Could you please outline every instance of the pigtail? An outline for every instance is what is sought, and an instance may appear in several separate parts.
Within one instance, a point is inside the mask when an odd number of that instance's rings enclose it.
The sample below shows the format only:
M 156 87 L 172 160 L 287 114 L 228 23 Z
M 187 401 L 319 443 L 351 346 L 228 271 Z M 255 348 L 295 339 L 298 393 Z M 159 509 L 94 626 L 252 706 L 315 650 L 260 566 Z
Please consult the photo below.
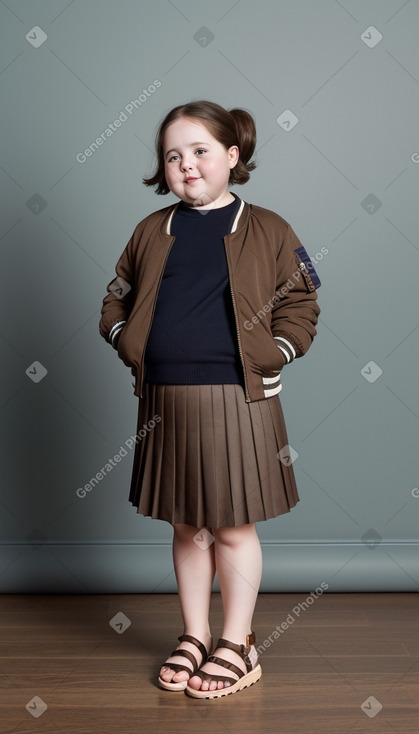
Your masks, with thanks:
M 240 154 L 239 161 L 231 172 L 230 179 L 230 184 L 244 184 L 250 179 L 250 172 L 256 168 L 256 163 L 250 160 L 254 152 L 256 144 L 256 127 L 253 117 L 246 110 L 239 108 L 234 108 L 228 112 L 234 120 Z

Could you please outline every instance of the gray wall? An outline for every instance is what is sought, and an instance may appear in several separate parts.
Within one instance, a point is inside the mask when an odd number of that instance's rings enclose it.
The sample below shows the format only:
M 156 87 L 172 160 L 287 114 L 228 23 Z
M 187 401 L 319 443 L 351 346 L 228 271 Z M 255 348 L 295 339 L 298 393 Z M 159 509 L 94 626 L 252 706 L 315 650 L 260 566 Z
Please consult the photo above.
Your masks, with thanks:
M 103 0 L 15 2 L 0 3 L 1 182 L 2 314 L 0 330 L 4 376 L 1 381 L 2 469 L 0 590 L 4 591 L 159 592 L 175 590 L 171 556 L 172 529 L 169 524 L 141 517 L 127 501 L 133 449 L 83 499 L 76 494 L 135 433 L 137 408 L 131 374 L 97 332 L 101 304 L 117 260 L 138 221 L 152 211 L 175 201 L 174 196 L 158 197 L 140 181 L 152 169 L 155 126 L 171 107 L 191 99 L 208 98 L 228 107 L 243 106 L 255 115 L 258 133 L 257 168 L 247 186 L 234 188 L 245 200 L 274 210 L 289 221 L 313 258 L 325 247 L 328 253 L 316 265 L 323 283 L 318 295 L 322 309 L 317 338 L 306 357 L 284 369 L 282 399 L 291 444 L 300 456 L 294 463 L 301 501 L 291 513 L 258 525 L 264 553 L 263 591 L 309 591 L 325 581 L 330 591 L 418 590 L 418 547 L 418 285 L 419 63 L 417 39 L 419 3 L 400 0 L 241 0 L 228 2 Z M 127 117 L 90 157 L 76 159 L 123 111 Z M 280 120 L 290 119 L 289 109 L 299 120 L 290 130 Z

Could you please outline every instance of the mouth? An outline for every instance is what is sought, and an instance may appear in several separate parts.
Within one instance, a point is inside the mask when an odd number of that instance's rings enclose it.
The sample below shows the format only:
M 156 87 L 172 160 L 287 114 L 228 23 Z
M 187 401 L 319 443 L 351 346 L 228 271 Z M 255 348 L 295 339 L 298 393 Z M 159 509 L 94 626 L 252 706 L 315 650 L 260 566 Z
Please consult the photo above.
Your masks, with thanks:
M 197 177 L 189 177 L 185 179 L 185 183 L 190 184 L 200 179 Z

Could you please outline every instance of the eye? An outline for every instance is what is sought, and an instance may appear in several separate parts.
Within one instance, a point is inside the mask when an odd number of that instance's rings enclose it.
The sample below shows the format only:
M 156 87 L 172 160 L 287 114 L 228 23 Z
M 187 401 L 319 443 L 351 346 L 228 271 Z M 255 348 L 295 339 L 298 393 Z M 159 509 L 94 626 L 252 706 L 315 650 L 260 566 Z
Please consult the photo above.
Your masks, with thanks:
M 170 157 L 167 162 L 169 163 L 176 158 L 178 158 L 178 156 L 176 155 L 174 155 Z
M 208 152 L 204 149 L 198 149 L 194 152 L 199 153 L 203 153 Z

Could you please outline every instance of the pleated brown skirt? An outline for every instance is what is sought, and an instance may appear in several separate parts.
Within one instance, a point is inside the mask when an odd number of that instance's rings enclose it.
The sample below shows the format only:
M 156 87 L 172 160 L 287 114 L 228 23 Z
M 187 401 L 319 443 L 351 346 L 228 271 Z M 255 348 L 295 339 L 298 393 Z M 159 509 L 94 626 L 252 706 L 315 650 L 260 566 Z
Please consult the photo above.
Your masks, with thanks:
M 197 385 L 144 384 L 144 397 L 139 399 L 137 434 L 129 499 L 139 514 L 172 523 L 185 523 L 198 528 L 205 527 L 214 528 L 236 526 L 266 520 L 288 512 L 298 503 L 299 498 L 292 464 L 286 465 L 278 457 L 278 453 L 288 442 L 283 413 L 278 395 L 246 404 L 243 388 L 237 384 Z

